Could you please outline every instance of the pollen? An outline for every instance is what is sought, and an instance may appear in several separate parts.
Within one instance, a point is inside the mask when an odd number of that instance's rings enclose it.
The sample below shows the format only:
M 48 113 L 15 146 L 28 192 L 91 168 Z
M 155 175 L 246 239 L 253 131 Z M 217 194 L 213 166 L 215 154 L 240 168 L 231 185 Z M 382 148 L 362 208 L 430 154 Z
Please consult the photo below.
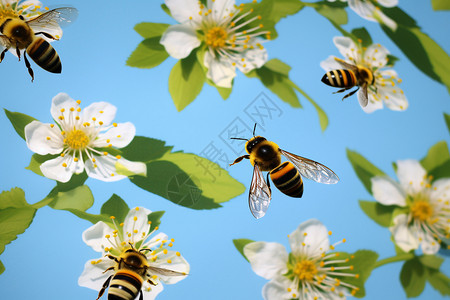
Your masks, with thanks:
M 215 49 L 225 47 L 228 36 L 226 31 L 224 28 L 216 26 L 208 30 L 205 37 L 205 41 L 207 45 Z
M 302 260 L 295 265 L 293 271 L 295 275 L 297 275 L 300 280 L 312 281 L 314 277 L 318 272 L 316 265 L 312 261 L 308 260 Z
M 412 217 L 415 219 L 423 222 L 429 220 L 433 214 L 433 208 L 431 204 L 427 201 L 419 200 L 421 201 L 416 201 L 412 204 L 411 211 Z
M 75 129 L 68 133 L 66 138 L 64 142 L 70 149 L 77 150 L 84 150 L 88 145 L 90 141 L 89 138 L 84 131 L 76 129 Z

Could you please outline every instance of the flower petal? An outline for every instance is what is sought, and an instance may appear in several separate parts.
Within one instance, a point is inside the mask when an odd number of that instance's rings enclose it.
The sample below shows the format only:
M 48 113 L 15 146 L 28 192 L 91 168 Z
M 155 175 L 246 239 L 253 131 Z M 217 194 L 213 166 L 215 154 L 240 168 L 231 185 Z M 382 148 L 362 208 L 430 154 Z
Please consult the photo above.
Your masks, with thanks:
M 109 126 L 114 119 L 116 114 L 117 108 L 113 105 L 109 103 L 105 102 L 96 102 L 83 109 L 82 116 L 82 123 L 87 122 L 96 126 L 105 126 L 103 127 Z M 102 125 L 98 124 L 102 121 Z
M 189 264 L 181 255 L 177 255 L 178 252 L 172 251 L 168 251 L 167 254 L 158 254 L 158 259 L 161 255 L 163 257 L 155 262 L 157 263 L 150 263 L 151 266 L 153 266 L 170 270 L 187 274 L 189 274 L 190 268 Z M 164 284 L 174 284 L 186 278 L 188 275 L 180 276 L 169 276 L 158 274 L 156 274 Z M 150 268 L 149 272 L 152 273 L 152 271 Z
M 180 23 L 189 22 L 191 21 L 191 17 L 193 22 L 197 22 L 201 20 L 199 13 L 200 10 L 199 5 L 197 0 L 165 0 L 165 4 L 169 9 L 173 18 Z
M 228 17 L 230 14 L 235 12 L 235 7 L 234 9 L 235 1 L 233 0 L 216 0 L 212 2 L 212 11 L 215 20 L 221 20 Z
M 408 220 L 408 216 L 406 214 L 402 214 L 397 216 L 393 219 L 393 226 L 389 228 L 393 236 L 395 242 L 398 247 L 400 247 L 403 251 L 408 252 L 419 247 L 418 241 L 414 235 L 410 230 L 407 225 Z
M 421 234 L 422 241 L 421 239 L 420 245 L 422 249 L 422 252 L 427 255 L 433 255 L 437 253 L 439 251 L 440 247 L 440 243 L 428 232 L 424 231 L 422 235 Z
M 256 49 L 251 49 L 243 52 L 238 55 L 237 56 L 237 57 L 241 57 L 240 60 L 241 63 L 237 63 L 237 66 L 241 72 L 246 73 L 256 68 L 260 68 L 261 67 L 267 62 L 268 58 L 267 50 L 265 48 L 259 49 L 261 48 L 254 48 Z M 254 42 L 250 42 L 254 44 L 258 43 L 259 42 L 255 41 Z
M 402 207 L 406 207 L 406 196 L 400 185 L 395 181 L 389 177 L 385 176 L 383 177 L 377 176 L 372 178 L 371 177 L 372 189 L 372 193 L 374 197 L 380 204 L 388 206 L 389 205 L 397 205 Z
M 363 111 L 367 113 L 371 113 L 379 109 L 382 109 L 383 107 L 383 102 L 378 94 L 376 94 L 370 90 L 369 89 L 368 96 L 369 100 L 367 105 L 366 107 L 362 107 Z
M 116 164 L 119 159 L 111 155 L 103 155 L 101 156 L 92 154 L 92 158 L 95 162 L 95 163 L 90 159 L 86 161 L 85 165 L 88 176 L 102 181 L 108 182 L 112 182 L 120 180 L 125 178 L 128 176 L 122 175 L 117 173 Z M 122 158 L 119 160 L 124 160 L 124 165 L 126 165 L 125 159 Z
M 112 247 L 105 236 L 108 235 L 113 236 L 113 229 L 104 222 L 100 221 L 90 227 L 82 233 L 82 240 L 96 252 L 103 252 L 105 247 Z
M 161 38 L 160 42 L 165 48 L 169 55 L 176 59 L 181 59 L 186 58 L 190 54 L 192 50 L 200 46 L 201 42 L 197 37 L 197 33 L 195 29 L 186 25 L 176 24 L 170 26 L 164 33 Z
M 397 111 L 402 111 L 408 108 L 409 104 L 406 98 L 406 97 L 401 89 L 395 86 L 389 85 L 384 86 L 386 87 L 380 88 L 379 87 L 378 92 L 381 98 L 389 109 Z
M 383 46 L 379 44 L 371 44 L 364 53 L 364 59 L 367 64 L 373 68 L 379 68 L 383 67 L 387 64 L 389 51 Z
M 62 152 L 64 148 L 63 138 L 61 132 L 57 126 L 53 126 L 53 129 L 50 124 L 44 124 L 35 120 L 25 126 L 24 130 L 26 142 L 29 149 L 36 153 L 41 155 L 52 154 L 58 154 Z
M 110 275 L 114 274 L 111 271 L 104 273 L 103 272 L 110 267 L 112 267 L 114 264 L 113 260 L 106 258 L 99 258 L 101 259 L 96 259 L 86 262 L 85 267 L 81 275 L 78 280 L 78 284 L 81 286 L 93 289 L 99 291 Z
M 135 135 L 136 131 L 135 127 L 130 121 L 125 123 L 120 123 L 105 132 L 98 135 L 96 140 L 92 142 L 92 147 L 96 148 L 107 147 L 111 145 L 117 148 L 122 148 L 128 145 L 133 139 Z
M 343 56 L 353 61 L 360 61 L 361 56 L 358 52 L 358 48 L 351 38 L 338 36 L 333 38 L 333 41 L 335 45 Z
M 320 65 L 324 70 L 328 72 L 329 71 L 338 69 L 342 69 L 342 66 L 336 61 L 335 56 L 329 56 L 328 58 L 320 63 Z
M 75 108 L 79 106 L 78 103 L 67 94 L 65 93 L 60 93 L 58 94 L 52 98 L 51 113 L 52 117 L 56 122 L 60 123 L 62 121 L 59 119 L 61 116 L 66 120 L 70 119 L 70 117 L 71 113 L 70 108 Z
M 144 242 L 144 244 L 140 247 L 143 248 L 148 248 L 152 249 L 157 247 L 161 245 L 162 241 L 166 241 L 168 240 L 168 236 L 164 233 L 160 232 L 151 239 L 148 241 Z
M 434 202 L 439 200 L 446 201 L 450 200 L 450 179 L 448 178 L 441 178 L 443 179 L 439 179 L 434 182 L 433 183 L 430 194 L 430 200 Z
M 130 240 L 130 242 L 134 243 L 142 239 L 142 235 L 143 236 L 147 235 L 150 229 L 150 224 L 148 224 L 148 210 L 140 209 L 142 208 L 138 207 L 134 209 L 131 209 L 128 213 L 124 221 L 123 230 L 124 236 L 124 240 L 127 244 Z M 128 235 L 129 239 L 125 239 Z
M 53 159 L 48 160 L 41 164 L 40 169 L 44 176 L 50 179 L 56 180 L 62 182 L 68 182 L 72 176 L 73 172 L 79 174 L 84 170 L 84 164 L 82 159 L 80 159 L 76 163 L 71 155 L 65 155 L 65 157 L 59 156 Z M 63 166 L 63 162 L 68 165 L 65 167 Z
M 145 281 L 143 284 L 142 294 L 143 296 L 143 300 L 152 300 L 156 299 L 157 295 L 162 292 L 164 288 L 163 285 L 164 284 L 157 284 L 156 286 L 152 285 Z
M 294 283 L 284 276 L 277 276 L 266 284 L 264 286 L 262 292 L 263 298 L 266 300 L 272 300 L 291 299 L 293 298 L 292 291 L 297 290 L 293 284 Z M 289 287 L 291 289 L 291 293 L 287 291 Z
M 283 245 L 277 243 L 259 242 L 253 242 L 246 245 L 243 250 L 244 254 L 249 261 L 254 272 L 258 275 L 266 279 L 271 279 L 277 276 L 277 275 L 281 275 L 287 272 L 288 253 Z
M 327 229 L 321 222 L 315 219 L 311 219 L 304 222 L 295 230 L 289 235 L 289 242 L 293 253 L 296 257 L 301 253 L 306 253 L 309 257 L 313 257 L 326 251 L 330 249 Z M 303 246 L 303 243 L 306 244 L 307 248 Z
M 232 86 L 232 81 L 236 74 L 235 68 L 229 60 L 217 60 L 211 53 L 207 51 L 204 56 L 204 63 L 208 70 L 207 74 L 207 78 L 211 79 L 216 85 L 220 87 L 231 88 Z
M 424 179 L 428 173 L 426 171 L 418 161 L 414 160 L 398 160 L 397 163 L 397 176 L 403 189 L 410 195 L 415 195 L 423 189 L 424 185 Z

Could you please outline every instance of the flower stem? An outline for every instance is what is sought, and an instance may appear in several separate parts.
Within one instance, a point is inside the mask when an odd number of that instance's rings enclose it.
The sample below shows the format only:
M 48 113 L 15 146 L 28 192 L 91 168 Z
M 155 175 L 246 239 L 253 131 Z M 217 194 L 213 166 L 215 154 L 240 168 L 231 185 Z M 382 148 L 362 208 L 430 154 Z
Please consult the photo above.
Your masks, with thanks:
M 47 197 L 42 200 L 38 202 L 31 205 L 33 208 L 38 209 L 42 208 L 42 207 L 46 206 L 51 203 L 54 199 L 53 197 Z
M 390 257 L 377 261 L 374 265 L 374 269 L 382 266 L 386 264 L 392 263 L 396 262 L 409 260 L 415 257 L 414 253 L 404 253 L 396 256 Z

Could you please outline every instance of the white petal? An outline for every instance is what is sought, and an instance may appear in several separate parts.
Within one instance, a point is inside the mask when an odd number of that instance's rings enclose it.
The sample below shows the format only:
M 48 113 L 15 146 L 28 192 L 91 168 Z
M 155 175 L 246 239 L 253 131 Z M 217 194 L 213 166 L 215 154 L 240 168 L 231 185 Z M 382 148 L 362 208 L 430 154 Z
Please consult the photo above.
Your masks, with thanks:
M 27 144 L 28 148 L 34 152 L 41 155 L 52 154 L 60 154 L 63 150 L 63 140 L 61 132 L 57 126 L 55 126 L 52 128 L 50 124 L 44 124 L 38 121 L 33 121 L 26 125 L 24 129 L 25 137 Z
M 397 163 L 397 176 L 403 189 L 410 195 L 415 195 L 419 192 L 424 188 L 424 180 L 427 174 L 426 171 L 418 161 L 414 160 L 398 160 Z
M 379 96 L 378 96 L 370 90 L 369 90 L 368 94 L 368 98 L 369 98 L 368 104 L 366 107 L 362 107 L 363 111 L 367 113 L 371 113 L 375 111 L 383 108 L 383 102 L 380 98 Z
M 113 229 L 103 222 L 101 220 L 95 224 L 84 231 L 82 235 L 82 240 L 96 252 L 103 252 L 104 248 L 113 246 L 108 242 L 105 236 L 108 235 L 113 236 Z
M 338 49 L 341 54 L 346 58 L 359 62 L 361 60 L 360 55 L 357 51 L 358 51 L 358 48 L 351 38 L 338 36 L 333 38 L 333 41 L 335 45 Z
M 260 242 L 253 242 L 246 245 L 243 250 L 244 254 L 249 261 L 254 272 L 258 275 L 266 279 L 271 279 L 278 275 L 286 273 L 287 271 L 288 254 L 284 246 L 280 244 L 276 243 Z
M 421 249 L 422 247 L 422 252 L 427 255 L 432 255 L 436 254 L 439 250 L 440 248 L 440 244 L 430 233 L 426 232 L 424 232 L 424 234 L 420 236 L 422 237 L 422 241 L 420 243 Z
M 393 221 L 394 225 L 389 228 L 393 236 L 395 242 L 397 246 L 401 248 L 403 251 L 408 252 L 414 249 L 417 249 L 419 245 L 418 241 L 414 235 L 410 230 L 407 225 L 408 220 L 408 216 L 406 214 L 402 214 L 395 217 Z
M 379 68 L 383 67 L 387 64 L 388 60 L 387 56 L 389 52 L 385 47 L 379 44 L 371 44 L 364 53 L 364 59 L 367 64 L 373 68 L 374 67 Z
M 117 109 L 114 105 L 106 102 L 96 102 L 83 109 L 82 116 L 82 123 L 87 122 L 93 125 L 100 126 L 98 122 L 103 122 L 103 126 L 109 126 L 115 117 Z
M 435 201 L 440 201 L 438 200 L 446 201 L 450 200 L 450 179 L 448 178 L 443 178 L 435 181 L 432 186 L 430 194 L 430 200 L 434 202 Z
M 342 69 L 342 66 L 335 60 L 335 56 L 329 56 L 328 58 L 320 63 L 320 65 L 324 70 L 328 72 L 329 71 L 338 69 Z
M 129 211 L 124 221 L 123 230 L 124 238 L 131 234 L 131 238 L 125 240 L 126 242 L 130 241 L 132 242 L 136 242 L 142 239 L 143 233 L 147 235 L 150 229 L 150 224 L 148 224 L 148 215 L 146 211 L 138 207 Z
M 113 260 L 103 257 L 103 258 L 91 260 L 86 262 L 85 267 L 81 275 L 78 280 L 78 284 L 81 286 L 93 289 L 99 291 L 102 287 L 105 282 L 113 273 L 112 271 L 107 272 L 103 273 L 105 270 L 114 265 Z
M 115 165 L 117 174 L 120 175 L 126 176 L 128 177 L 137 175 L 142 176 L 146 176 L 147 174 L 147 167 L 145 163 L 141 162 L 135 162 L 127 160 L 123 158 L 120 158 L 116 163 Z
M 385 7 L 393 7 L 398 5 L 398 0 L 377 0 L 378 3 Z
M 191 17 L 193 22 L 202 20 L 199 14 L 200 8 L 197 0 L 165 0 L 165 3 L 170 10 L 171 14 L 174 19 L 180 23 L 189 22 Z
M 360 16 L 368 20 L 375 21 L 373 14 L 376 8 L 375 7 L 371 2 L 369 2 L 358 0 L 349 0 L 348 3 L 350 8 L 354 11 Z
M 329 250 L 329 244 L 328 233 L 326 227 L 319 221 L 315 219 L 311 219 L 304 222 L 295 230 L 289 235 L 289 241 L 293 254 L 297 256 L 302 252 L 306 252 L 309 256 L 314 256 L 322 253 Z M 306 244 L 307 248 L 303 246 L 303 243 Z
M 383 87 L 378 86 L 378 93 L 380 97 L 384 102 L 389 109 L 397 111 L 402 111 L 408 108 L 409 104 L 405 96 L 400 88 L 396 86 L 392 86 L 391 84 L 387 84 Z
M 261 67 L 267 62 L 268 58 L 267 50 L 264 48 L 261 49 L 257 47 L 257 48 L 244 51 L 238 56 L 241 63 L 236 64 L 241 72 L 246 73 L 256 68 L 260 68 Z M 258 41 L 253 41 L 252 44 L 254 44 L 258 43 Z M 242 59 L 243 57 L 244 61 L 242 63 Z M 244 66 L 245 63 L 245 68 Z
M 56 180 L 62 182 L 68 182 L 72 176 L 76 168 L 73 167 L 81 166 L 73 162 L 73 156 L 67 155 L 64 157 L 59 156 L 53 159 L 48 160 L 41 164 L 40 169 L 44 176 L 50 179 Z M 63 167 L 63 163 L 67 163 L 67 167 Z M 78 161 L 82 163 L 82 159 Z
M 380 204 L 385 205 L 397 205 L 402 207 L 406 206 L 406 195 L 399 184 L 389 177 L 383 177 L 378 176 L 371 178 L 372 188 L 372 193 L 374 197 Z
M 233 79 L 236 75 L 236 69 L 229 60 L 218 60 L 207 51 L 204 56 L 204 63 L 208 70 L 207 74 L 207 78 L 211 79 L 216 85 L 220 87 L 231 88 Z
M 278 276 L 266 284 L 265 284 L 262 291 L 263 298 L 266 300 L 271 300 L 292 299 L 292 291 L 290 294 L 287 289 L 290 288 L 295 292 L 295 288 L 290 280 L 284 276 Z
M 215 0 L 212 4 L 212 11 L 215 20 L 221 20 L 230 15 L 230 13 L 234 13 L 235 11 L 234 4 L 235 6 L 235 1 L 233 0 Z
M 163 291 L 164 289 L 163 284 L 158 284 L 155 286 L 150 284 L 146 282 L 144 282 L 142 292 L 143 290 L 143 300 L 152 300 L 156 299 L 157 295 Z
M 117 174 L 116 164 L 119 160 L 117 158 L 110 155 L 105 156 L 105 155 L 100 156 L 92 154 L 92 158 L 96 160 L 94 164 L 90 159 L 86 161 L 85 165 L 88 176 L 102 181 L 109 182 L 117 181 L 126 178 L 128 176 Z M 122 157 L 120 160 L 126 161 Z
M 374 15 L 375 20 L 381 24 L 383 24 L 388 27 L 393 31 L 395 31 L 397 28 L 398 27 L 396 22 L 387 16 L 380 10 L 376 9 L 374 12 L 373 17 Z
M 143 248 L 148 248 L 152 249 L 157 247 L 162 244 L 160 243 L 164 240 L 168 241 L 168 236 L 164 233 L 161 232 L 148 241 L 147 241 L 140 247 Z
M 181 59 L 185 58 L 190 54 L 192 50 L 198 47 L 201 43 L 197 36 L 196 30 L 186 25 L 176 24 L 170 26 L 164 33 L 161 38 L 160 42 L 165 48 L 169 55 L 177 59 Z
M 190 266 L 188 262 L 181 256 L 177 256 L 175 251 L 168 251 L 167 255 L 162 253 L 158 254 L 158 258 L 162 258 L 157 260 L 157 264 L 154 266 L 157 267 L 162 268 L 183 273 L 188 274 L 190 270 Z M 188 275 L 182 276 L 167 276 L 159 274 L 156 274 L 164 284 L 174 284 L 186 278 Z M 152 262 L 149 262 L 151 266 L 154 265 Z M 172 263 L 167 263 L 169 259 Z M 151 273 L 151 269 L 149 272 Z
M 79 106 L 78 103 L 67 94 L 65 93 L 59 93 L 52 99 L 51 112 L 52 117 L 56 122 L 60 123 L 59 116 L 63 116 L 65 120 L 70 120 L 70 114 L 71 116 L 70 108 L 76 108 Z
M 97 148 L 103 147 L 107 147 L 111 145 L 117 148 L 122 148 L 128 145 L 133 139 L 135 135 L 136 130 L 134 125 L 130 121 L 125 123 L 120 123 L 116 126 L 111 128 L 107 131 L 98 135 L 96 140 L 92 142 L 92 147 Z

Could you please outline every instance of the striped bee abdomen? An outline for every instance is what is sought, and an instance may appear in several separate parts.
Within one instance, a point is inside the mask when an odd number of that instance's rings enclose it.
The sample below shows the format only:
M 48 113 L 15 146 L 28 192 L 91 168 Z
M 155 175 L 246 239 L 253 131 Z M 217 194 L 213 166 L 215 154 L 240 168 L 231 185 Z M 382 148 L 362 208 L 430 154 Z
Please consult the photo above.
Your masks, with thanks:
M 55 73 L 61 73 L 62 67 L 60 59 L 58 55 L 52 46 L 46 41 L 42 38 L 36 38 L 28 47 L 26 51 L 30 57 L 34 60 L 37 65 L 50 72 Z
M 357 84 L 357 80 L 355 75 L 353 71 L 345 69 L 340 69 L 336 70 L 333 70 L 328 72 L 323 76 L 321 81 L 330 86 L 344 88 L 349 88 L 353 87 Z
M 303 182 L 301 177 L 298 171 L 295 167 L 291 162 L 285 162 L 280 165 L 271 171 L 270 174 L 271 179 L 274 184 L 280 191 L 289 196 L 298 198 L 302 197 L 303 191 Z
M 137 273 L 127 270 L 119 270 L 113 277 L 110 284 L 108 294 L 108 300 L 132 300 L 136 298 L 142 287 L 143 280 Z

